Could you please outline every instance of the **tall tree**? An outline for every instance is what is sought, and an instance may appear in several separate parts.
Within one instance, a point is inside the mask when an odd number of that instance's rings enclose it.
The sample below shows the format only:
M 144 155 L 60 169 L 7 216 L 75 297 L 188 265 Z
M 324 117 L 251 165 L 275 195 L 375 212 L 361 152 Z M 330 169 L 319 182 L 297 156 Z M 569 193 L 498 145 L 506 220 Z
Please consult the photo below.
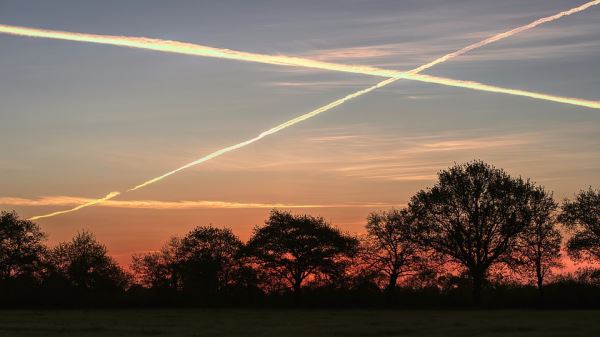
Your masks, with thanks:
M 578 193 L 574 201 L 564 200 L 562 207 L 562 211 L 559 217 L 559 221 L 574 232 L 573 236 L 568 240 L 567 249 L 570 256 L 577 260 L 600 261 L 600 189 L 595 190 L 590 187 L 589 189 Z
M 0 214 L 0 281 L 4 281 L 25 276 L 34 276 L 40 271 L 42 258 L 45 248 L 42 242 L 45 238 L 45 234 L 42 232 L 37 224 L 29 220 L 20 219 L 16 212 L 8 212 L 2 211 Z
M 382 273 L 386 278 L 386 289 L 389 293 L 396 288 L 398 280 L 401 277 L 421 269 L 423 261 L 422 254 L 423 253 L 415 239 L 415 230 L 411 223 L 411 216 L 407 209 L 393 209 L 386 212 L 374 212 L 369 215 L 366 227 L 367 232 L 365 245 L 366 250 L 365 259 L 376 271 Z
M 418 192 L 410 201 L 409 208 L 414 215 L 419 234 L 419 241 L 423 246 L 431 249 L 464 267 L 471 278 L 473 289 L 473 300 L 477 305 L 481 300 L 481 290 L 487 278 L 489 269 L 492 265 L 508 260 L 516 248 L 518 236 L 525 231 L 530 220 L 526 205 L 534 185 L 520 178 L 512 178 L 505 172 L 481 161 L 475 161 L 460 165 L 456 165 L 438 174 L 438 181 L 432 188 Z
M 330 276 L 339 272 L 341 260 L 356 255 L 358 248 L 358 241 L 355 237 L 345 234 L 325 221 L 323 218 L 306 215 L 293 215 L 289 212 L 273 210 L 264 226 L 255 228 L 253 234 L 247 245 L 249 251 L 261 268 L 285 283 L 298 295 L 307 278 L 314 277 Z
M 521 271 L 528 275 L 533 275 L 540 295 L 542 295 L 545 280 L 554 268 L 560 267 L 560 255 L 562 235 L 557 226 L 556 216 L 556 212 L 558 205 L 554 200 L 551 193 L 549 193 L 541 187 L 537 187 L 532 191 L 527 205 L 530 216 L 530 223 L 520 237 L 515 262 L 518 271 Z
M 52 267 L 52 275 L 65 281 L 70 286 L 78 290 L 90 291 L 103 290 L 122 290 L 126 288 L 129 282 L 129 276 L 107 253 L 106 247 L 97 241 L 93 234 L 85 231 L 76 235 L 71 241 L 61 243 L 50 252 L 50 260 Z

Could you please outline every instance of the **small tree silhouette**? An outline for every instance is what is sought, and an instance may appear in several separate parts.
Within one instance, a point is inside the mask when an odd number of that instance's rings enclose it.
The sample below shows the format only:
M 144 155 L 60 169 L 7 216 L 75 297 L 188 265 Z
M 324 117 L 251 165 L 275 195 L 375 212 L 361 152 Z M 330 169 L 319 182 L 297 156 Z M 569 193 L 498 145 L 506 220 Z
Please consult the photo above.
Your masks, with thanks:
M 10 212 L 2 211 L 0 214 L 0 282 L 26 277 L 37 277 L 42 268 L 42 258 L 46 250 L 42 242 L 45 238 L 45 234 L 40 229 L 38 225 L 32 221 L 20 219 L 16 212 Z
M 163 248 L 160 252 L 156 252 L 134 256 L 132 267 L 138 278 L 138 282 L 149 288 L 181 290 L 186 292 L 207 295 L 214 295 L 247 280 L 241 280 L 241 273 L 246 277 L 247 272 L 241 252 L 243 244 L 233 233 L 230 229 L 223 229 L 210 226 L 195 227 L 182 239 L 172 238 Z
M 235 273 L 239 268 L 238 257 L 243 244 L 233 233 L 230 229 L 223 229 L 212 227 L 196 227 L 185 236 L 180 242 L 180 262 L 182 279 L 184 290 L 194 291 L 204 293 L 217 293 L 224 290 L 235 281 Z
M 51 274 L 55 277 L 59 278 L 67 282 L 69 286 L 81 291 L 118 290 L 123 290 L 129 285 L 129 277 L 107 253 L 106 247 L 100 243 L 95 239 L 94 235 L 87 231 L 83 231 L 75 236 L 71 241 L 61 243 L 50 252 L 49 258 L 51 266 Z
M 358 248 L 358 239 L 344 233 L 327 223 L 323 218 L 306 215 L 293 215 L 289 212 L 273 210 L 270 215 L 269 219 L 265 221 L 265 226 L 255 228 L 254 232 L 247 245 L 248 251 L 255 259 L 260 268 L 268 272 L 273 277 L 277 277 L 291 288 L 297 296 L 308 277 L 316 277 L 339 274 L 341 259 L 356 255 Z M 277 282 L 271 278 L 270 283 Z
M 564 200 L 562 207 L 562 211 L 559 217 L 559 221 L 574 232 L 573 236 L 568 240 L 567 249 L 570 256 L 577 260 L 600 261 L 600 190 L 595 190 L 590 187 L 589 189 L 578 193 L 574 201 Z
M 544 284 L 547 277 L 552 271 L 553 268 L 561 267 L 560 258 L 560 252 L 562 236 L 557 226 L 556 216 L 555 212 L 558 207 L 551 194 L 541 187 L 537 187 L 532 192 L 526 205 L 529 213 L 530 222 L 520 237 L 513 261 L 513 266 L 517 271 L 522 273 L 535 279 L 539 294 L 543 295 Z
M 392 292 L 396 287 L 399 278 L 408 274 L 417 272 L 423 268 L 423 252 L 420 246 L 416 241 L 416 235 L 411 216 L 407 209 L 393 209 L 386 212 L 374 212 L 369 215 L 366 227 L 367 234 L 364 244 L 364 260 L 376 271 L 383 274 L 386 278 L 386 283 L 385 287 L 388 292 Z

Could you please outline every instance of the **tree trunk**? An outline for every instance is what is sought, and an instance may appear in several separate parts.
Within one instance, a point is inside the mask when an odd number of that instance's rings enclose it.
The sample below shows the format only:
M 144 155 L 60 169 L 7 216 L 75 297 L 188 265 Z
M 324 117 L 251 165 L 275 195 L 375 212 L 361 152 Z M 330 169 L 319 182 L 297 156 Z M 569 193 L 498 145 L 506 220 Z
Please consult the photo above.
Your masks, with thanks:
M 388 284 L 386 288 L 386 290 L 388 294 L 392 294 L 394 291 L 395 290 L 398 278 L 398 273 L 392 273 L 391 275 L 390 273 Z
M 536 270 L 537 284 L 538 292 L 541 298 L 543 295 L 543 274 L 541 269 L 541 265 L 538 263 L 536 265 Z
M 293 293 L 295 305 L 299 305 L 301 300 L 301 290 L 302 280 L 300 277 L 296 277 L 295 275 L 293 285 Z
M 296 280 L 293 285 L 293 292 L 296 293 L 296 294 L 300 292 L 301 288 L 301 282 Z
M 482 302 L 482 290 L 485 277 L 485 273 L 477 270 L 477 271 L 472 272 L 472 283 L 473 290 L 472 288 L 473 294 L 473 304 L 476 306 L 480 306 Z

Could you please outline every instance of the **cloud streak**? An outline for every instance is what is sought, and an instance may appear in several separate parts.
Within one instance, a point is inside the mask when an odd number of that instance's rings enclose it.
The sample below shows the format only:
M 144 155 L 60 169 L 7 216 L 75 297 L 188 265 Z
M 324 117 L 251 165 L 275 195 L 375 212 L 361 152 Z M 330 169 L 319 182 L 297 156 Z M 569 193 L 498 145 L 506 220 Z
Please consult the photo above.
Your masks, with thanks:
M 253 203 L 222 201 L 198 200 L 166 201 L 150 200 L 107 200 L 98 206 L 113 208 L 139 209 L 160 210 L 182 210 L 205 209 L 261 209 L 284 208 L 353 208 L 357 207 L 362 208 L 389 207 L 393 204 L 379 203 L 351 203 L 329 204 L 297 204 L 275 203 Z M 34 199 L 26 198 L 4 197 L 0 198 L 0 205 L 10 206 L 31 207 L 66 206 L 81 205 L 96 201 L 97 199 L 79 197 L 63 196 L 48 196 Z

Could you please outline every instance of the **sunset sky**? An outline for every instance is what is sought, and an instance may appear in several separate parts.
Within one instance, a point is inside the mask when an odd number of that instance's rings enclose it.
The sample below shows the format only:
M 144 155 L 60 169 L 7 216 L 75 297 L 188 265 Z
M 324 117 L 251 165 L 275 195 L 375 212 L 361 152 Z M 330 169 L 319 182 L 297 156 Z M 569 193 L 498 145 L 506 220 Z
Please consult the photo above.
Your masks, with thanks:
M 38 221 L 52 243 L 67 240 L 83 229 L 91 230 L 118 260 L 126 263 L 132 253 L 158 249 L 171 235 L 183 235 L 194 226 L 210 224 L 229 227 L 244 240 L 255 226 L 262 223 L 273 206 L 321 216 L 351 233 L 361 232 L 368 212 L 404 205 L 413 193 L 434 183 L 436 172 L 455 163 L 479 158 L 516 175 L 526 176 L 554 191 L 557 200 L 572 196 L 577 190 L 600 184 L 600 110 L 507 95 L 401 80 L 249 146 L 187 170 L 141 190 L 125 194 L 104 205 Z M 122 190 L 176 168 L 220 148 L 251 138 L 264 130 L 382 80 L 370 76 L 197 57 L 75 42 L 0 35 L 0 209 L 15 209 L 24 218 L 72 207 L 115 190 Z M 338 63 L 368 65 L 406 71 L 482 39 L 586 2 L 567 0 L 541 0 L 263 1 L 54 1 L 0 0 L 0 24 L 87 33 L 152 37 L 267 54 L 282 54 Z M 429 69 L 426 74 L 590 100 L 600 100 L 600 5 L 485 47 Z

